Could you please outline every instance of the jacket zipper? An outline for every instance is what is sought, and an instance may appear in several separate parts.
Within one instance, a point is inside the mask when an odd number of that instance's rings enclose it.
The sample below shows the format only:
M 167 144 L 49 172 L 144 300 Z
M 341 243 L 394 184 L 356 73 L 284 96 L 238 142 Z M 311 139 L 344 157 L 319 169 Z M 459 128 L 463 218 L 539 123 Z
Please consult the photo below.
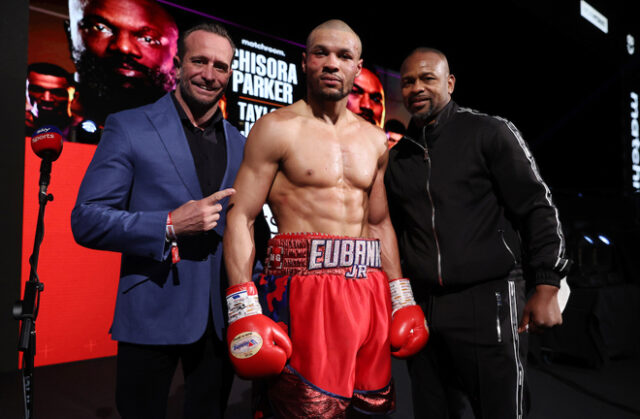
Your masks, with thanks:
M 507 244 L 506 240 L 504 236 L 504 230 L 500 229 L 497 231 L 500 233 L 501 239 L 508 252 L 510 253 L 514 261 L 514 264 L 517 265 L 518 263 L 517 259 L 515 255 L 508 244 Z
M 424 160 L 427 164 L 426 192 L 429 199 L 432 211 L 431 218 L 431 223 L 437 254 L 437 266 L 438 282 L 440 286 L 444 286 L 442 275 L 442 260 L 440 246 L 435 224 L 435 207 L 431 193 L 430 188 L 431 162 L 428 148 L 419 143 L 407 136 L 404 136 L 424 151 Z
M 497 339 L 498 343 L 502 343 L 502 334 L 500 320 L 501 315 L 502 311 L 502 293 L 497 291 L 495 294 L 497 310 L 496 311 L 496 323 Z

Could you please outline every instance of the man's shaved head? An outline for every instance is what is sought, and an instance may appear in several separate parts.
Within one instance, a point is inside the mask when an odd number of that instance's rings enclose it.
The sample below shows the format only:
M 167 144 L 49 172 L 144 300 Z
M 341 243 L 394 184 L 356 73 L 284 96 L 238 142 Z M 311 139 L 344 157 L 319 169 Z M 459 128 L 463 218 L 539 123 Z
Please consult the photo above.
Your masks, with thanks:
M 446 73 L 449 74 L 450 72 L 448 61 L 446 55 L 441 51 L 435 48 L 429 47 L 418 47 L 411 52 L 405 59 L 402 64 L 401 69 L 401 73 L 408 59 L 414 55 L 420 53 L 430 53 L 438 55 L 444 63 L 446 69 Z
M 332 19 L 320 24 L 311 31 L 308 36 L 306 42 L 306 47 L 307 51 L 308 51 L 313 42 L 313 38 L 318 31 L 325 30 L 336 30 L 350 33 L 356 38 L 357 42 L 357 47 L 358 59 L 361 55 L 362 51 L 362 46 L 361 41 L 359 37 L 344 21 L 336 19 Z

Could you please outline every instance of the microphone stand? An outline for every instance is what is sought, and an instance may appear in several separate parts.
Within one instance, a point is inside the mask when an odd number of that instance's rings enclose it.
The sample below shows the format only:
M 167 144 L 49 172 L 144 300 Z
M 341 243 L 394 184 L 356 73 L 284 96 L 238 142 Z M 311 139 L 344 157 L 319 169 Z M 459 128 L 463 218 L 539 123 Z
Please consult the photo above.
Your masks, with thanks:
M 41 163 L 40 189 L 38 194 L 39 208 L 33 251 L 29 259 L 30 267 L 29 279 L 25 284 L 23 299 L 15 303 L 13 307 L 13 315 L 15 319 L 20 321 L 21 325 L 17 349 L 23 353 L 22 366 L 22 372 L 24 399 L 25 419 L 33 419 L 34 393 L 33 379 L 34 365 L 34 359 L 36 351 L 36 331 L 35 322 L 38 314 L 40 295 L 44 288 L 44 284 L 40 282 L 37 272 L 40 246 L 44 236 L 44 216 L 46 204 L 53 199 L 53 195 L 46 192 L 50 179 L 51 163 L 50 159 L 44 159 Z

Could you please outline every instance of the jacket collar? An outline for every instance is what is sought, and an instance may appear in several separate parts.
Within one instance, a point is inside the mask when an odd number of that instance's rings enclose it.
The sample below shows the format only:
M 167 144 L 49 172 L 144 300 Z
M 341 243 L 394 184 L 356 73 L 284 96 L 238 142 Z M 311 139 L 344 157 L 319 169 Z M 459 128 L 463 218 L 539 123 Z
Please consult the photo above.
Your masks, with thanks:
M 457 112 L 458 106 L 452 99 L 436 116 L 433 122 L 420 128 L 413 119 L 410 122 L 407 131 L 406 137 L 424 148 L 425 146 L 430 147 L 437 138 L 442 130 L 442 128 L 452 117 Z

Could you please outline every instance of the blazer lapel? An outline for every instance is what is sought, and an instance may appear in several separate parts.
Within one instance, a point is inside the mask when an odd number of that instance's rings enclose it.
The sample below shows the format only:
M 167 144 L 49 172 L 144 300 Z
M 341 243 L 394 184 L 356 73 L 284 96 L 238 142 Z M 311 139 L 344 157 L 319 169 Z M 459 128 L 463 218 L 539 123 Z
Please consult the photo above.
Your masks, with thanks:
M 203 198 L 192 155 L 177 112 L 170 94 L 167 94 L 155 103 L 152 107 L 145 111 L 155 129 L 180 177 L 194 200 Z

